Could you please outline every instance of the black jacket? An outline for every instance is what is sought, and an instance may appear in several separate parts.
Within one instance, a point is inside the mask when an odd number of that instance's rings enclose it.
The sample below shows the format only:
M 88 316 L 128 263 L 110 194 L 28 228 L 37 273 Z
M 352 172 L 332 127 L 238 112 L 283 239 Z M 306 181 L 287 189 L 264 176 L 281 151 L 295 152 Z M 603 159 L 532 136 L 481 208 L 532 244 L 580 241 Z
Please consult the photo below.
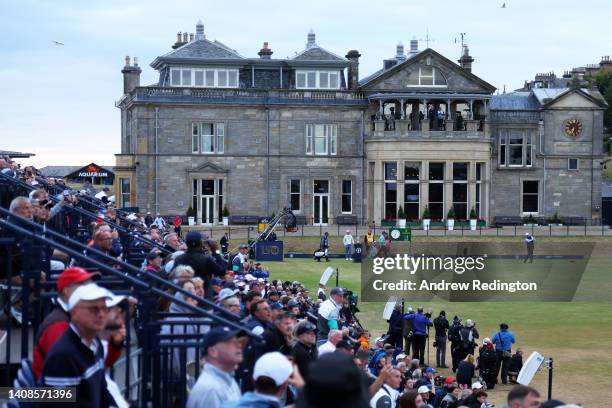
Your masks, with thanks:
M 41 379 L 44 386 L 59 387 L 76 387 L 77 403 L 53 404 L 49 406 L 58 407 L 108 407 L 116 405 L 114 400 L 108 391 L 105 377 L 104 354 L 103 346 L 99 339 L 94 339 L 97 344 L 97 350 L 95 356 L 92 350 L 82 343 L 81 339 L 71 326 L 57 341 L 51 348 L 45 360 Z
M 449 323 L 445 316 L 440 315 L 436 318 L 435 318 L 433 322 L 435 330 L 435 336 L 438 337 L 446 337 L 447 333 L 447 330 L 449 330 Z
M 459 385 L 466 384 L 469 386 L 471 386 L 475 371 L 475 366 L 472 364 L 465 361 L 461 361 L 458 366 L 456 374 L 456 380 Z
M 485 376 L 491 374 L 495 374 L 495 369 L 497 362 L 497 355 L 494 349 L 490 349 L 490 350 L 483 346 L 480 350 L 478 364 L 481 375 Z
M 208 300 L 213 298 L 213 294 L 210 287 L 210 283 L 213 276 L 217 276 L 221 277 L 225 275 L 226 270 L 225 263 L 221 257 L 217 254 L 211 255 L 206 254 L 199 250 L 191 248 L 189 248 L 185 253 L 177 257 L 175 261 L 175 267 L 179 265 L 187 265 L 193 268 L 196 276 L 201 278 L 204 280 L 205 296 Z
M 294 360 L 298 367 L 300 374 L 304 378 L 308 375 L 309 369 L 310 364 L 318 358 L 318 351 L 316 345 L 310 347 L 298 341 L 294 346 L 291 352 Z

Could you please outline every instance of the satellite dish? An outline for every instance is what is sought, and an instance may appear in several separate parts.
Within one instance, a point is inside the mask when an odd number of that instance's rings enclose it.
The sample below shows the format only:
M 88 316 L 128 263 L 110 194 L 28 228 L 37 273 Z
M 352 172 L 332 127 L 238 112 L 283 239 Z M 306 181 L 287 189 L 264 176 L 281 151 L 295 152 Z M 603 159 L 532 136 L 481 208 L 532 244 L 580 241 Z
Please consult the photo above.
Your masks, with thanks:
M 526 361 L 523 366 L 517 378 L 517 383 L 527 386 L 531 382 L 534 376 L 543 363 L 544 363 L 545 359 L 541 354 L 537 352 L 533 352 Z
M 383 319 L 385 320 L 389 320 L 398 300 L 396 296 L 390 296 L 384 308 L 383 315 Z
M 323 273 L 320 279 L 319 283 L 323 285 L 326 285 L 331 276 L 334 274 L 334 270 L 332 267 L 328 267 Z

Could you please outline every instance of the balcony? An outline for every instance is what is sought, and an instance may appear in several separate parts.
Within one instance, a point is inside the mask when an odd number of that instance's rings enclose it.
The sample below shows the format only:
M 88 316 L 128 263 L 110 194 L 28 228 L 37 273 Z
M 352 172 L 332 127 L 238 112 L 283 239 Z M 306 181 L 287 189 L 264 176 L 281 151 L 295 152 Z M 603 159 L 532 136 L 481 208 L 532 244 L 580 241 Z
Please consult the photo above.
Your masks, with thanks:
M 277 89 L 273 90 L 257 89 L 234 89 L 200 88 L 154 87 L 138 87 L 131 94 L 123 96 L 116 104 L 117 107 L 125 107 L 132 103 L 167 103 L 190 104 L 207 104 L 284 105 L 332 105 L 367 106 L 368 102 L 360 92 L 348 91 L 340 91 Z
M 369 139 L 387 139 L 410 138 L 452 139 L 485 139 L 489 137 L 489 126 L 486 121 L 472 120 L 465 120 L 459 123 L 449 120 L 444 121 L 439 127 L 437 123 L 434 124 L 434 129 L 429 130 L 430 122 L 424 119 L 419 123 L 413 123 L 408 119 L 397 119 L 393 121 L 382 119 L 373 119 L 370 125 Z M 413 128 L 421 128 L 413 131 Z

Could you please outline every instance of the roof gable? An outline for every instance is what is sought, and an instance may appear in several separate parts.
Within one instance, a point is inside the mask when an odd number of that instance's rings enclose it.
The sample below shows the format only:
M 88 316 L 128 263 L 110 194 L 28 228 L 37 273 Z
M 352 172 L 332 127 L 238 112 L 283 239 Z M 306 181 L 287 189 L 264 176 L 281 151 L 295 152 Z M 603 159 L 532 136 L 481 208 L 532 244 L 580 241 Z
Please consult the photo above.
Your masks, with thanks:
M 485 93 L 490 94 L 494 92 L 496 88 L 492 85 L 473 74 L 465 70 L 455 63 L 432 49 L 429 48 L 400 63 L 387 70 L 381 70 L 360 82 L 360 85 L 363 90 L 414 91 L 425 91 L 430 92 L 433 88 L 429 87 L 407 86 L 409 75 L 421 66 L 430 65 L 436 68 L 445 78 L 447 83 L 447 87 L 435 87 L 433 89 L 448 92 L 458 92 Z
M 570 88 L 558 93 L 549 99 L 546 98 L 542 99 L 543 107 L 545 109 L 587 109 L 596 108 L 605 109 L 607 105 L 601 96 L 598 91 L 586 89 L 575 88 L 569 89 Z
M 318 46 L 314 46 L 306 49 L 292 58 L 290 60 L 297 61 L 337 61 L 346 62 L 347 60 L 333 53 Z
M 191 60 L 195 59 L 208 60 L 241 60 L 245 58 L 235 50 L 215 40 L 214 42 L 213 42 L 203 38 L 189 42 L 174 50 L 156 59 L 151 65 L 157 65 L 156 62 L 160 60 L 173 60 L 187 59 Z

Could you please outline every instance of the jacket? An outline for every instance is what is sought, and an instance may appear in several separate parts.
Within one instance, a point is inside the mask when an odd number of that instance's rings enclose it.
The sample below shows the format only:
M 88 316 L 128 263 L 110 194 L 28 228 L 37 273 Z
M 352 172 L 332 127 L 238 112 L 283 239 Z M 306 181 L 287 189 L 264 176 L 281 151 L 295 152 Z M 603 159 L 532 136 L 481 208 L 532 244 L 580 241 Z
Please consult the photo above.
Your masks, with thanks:
M 214 295 L 210 289 L 210 285 L 212 277 L 215 276 L 221 277 L 225 275 L 226 270 L 224 265 L 224 261 L 218 260 L 213 256 L 204 253 L 196 249 L 189 248 L 185 253 L 177 257 L 175 261 L 175 267 L 179 265 L 187 265 L 192 267 L 196 276 L 204 279 L 205 297 L 211 301 Z
M 433 322 L 435 330 L 435 336 L 438 337 L 446 337 L 447 333 L 447 330 L 449 330 L 449 323 L 447 319 L 443 315 L 439 315 Z
M 328 237 L 324 235 L 323 235 L 320 240 L 320 247 L 321 249 L 325 249 L 329 247 Z
M 466 384 L 469 386 L 471 386 L 475 371 L 475 366 L 472 364 L 465 361 L 461 361 L 458 366 L 456 374 L 457 383 L 460 385 Z
M 103 345 L 97 337 L 93 340 L 96 346 L 95 352 L 83 343 L 76 327 L 71 325 L 51 348 L 45 360 L 41 379 L 43 386 L 56 387 L 76 387 L 77 403 L 58 404 L 54 406 L 79 407 L 109 407 L 116 405 L 114 400 L 107 389 L 104 368 L 104 356 Z
M 432 326 L 432 322 L 422 313 L 418 313 L 414 314 L 408 314 L 404 315 L 404 319 L 413 321 L 414 334 L 423 336 L 427 334 L 427 327 Z
M 206 363 L 196 383 L 190 392 L 186 408 L 219 408 L 227 401 L 238 401 L 241 396 L 239 388 L 231 373 L 224 372 L 210 363 Z
M 310 364 L 318 358 L 318 351 L 316 345 L 308 346 L 297 340 L 291 352 L 292 357 L 296 364 L 302 377 L 305 378 L 309 372 L 309 368 Z
M 495 334 L 491 339 L 497 351 L 511 351 L 512 344 L 515 344 L 515 339 L 512 333 L 506 330 L 502 330 Z
M 261 394 L 254 392 L 248 392 L 243 395 L 241 399 L 237 401 L 228 401 L 221 406 L 224 408 L 279 408 L 282 406 L 278 398 L 271 396 Z

